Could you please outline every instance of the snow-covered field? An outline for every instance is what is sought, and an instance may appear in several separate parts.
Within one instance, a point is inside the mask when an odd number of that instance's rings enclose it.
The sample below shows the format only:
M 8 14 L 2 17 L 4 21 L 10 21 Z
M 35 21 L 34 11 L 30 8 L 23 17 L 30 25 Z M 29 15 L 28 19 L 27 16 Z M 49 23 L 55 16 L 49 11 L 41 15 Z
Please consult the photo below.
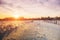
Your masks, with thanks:
M 43 20 L 46 22 L 55 24 L 60 25 L 60 20 Z
M 1 40 L 60 40 L 60 25 L 57 24 L 51 23 L 47 21 L 42 21 L 42 20 L 34 20 L 34 21 L 30 20 L 29 21 L 4 21 L 4 22 L 0 22 L 0 38 Z M 3 31 L 1 32 L 1 31 Z M 1 34 L 2 34 L 2 35 Z M 4 34 L 4 35 L 3 34 Z M 3 36 L 2 35 L 3 35 Z

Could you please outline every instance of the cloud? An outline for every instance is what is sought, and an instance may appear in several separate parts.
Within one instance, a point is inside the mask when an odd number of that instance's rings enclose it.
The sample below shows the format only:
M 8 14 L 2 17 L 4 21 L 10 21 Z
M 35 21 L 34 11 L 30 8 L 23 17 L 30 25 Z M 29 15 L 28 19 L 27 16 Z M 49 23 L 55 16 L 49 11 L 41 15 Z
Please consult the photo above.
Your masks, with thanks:
M 35 5 L 41 4 L 39 5 L 44 6 L 49 8 L 53 8 L 58 9 L 56 8 L 60 7 L 60 0 L 0 0 L 0 4 L 4 5 L 8 5 L 9 6 L 19 8 L 23 5 L 29 5 L 27 6 L 31 5 L 29 6 L 34 5 L 37 4 Z
M 8 10 L 15 11 L 16 9 L 19 10 L 23 10 L 27 12 L 32 14 L 37 13 L 42 13 L 42 15 L 45 14 L 49 13 L 50 11 L 52 15 L 52 13 L 58 13 L 59 10 L 60 12 L 60 0 L 0 0 L 0 3 L 1 7 L 2 7 Z

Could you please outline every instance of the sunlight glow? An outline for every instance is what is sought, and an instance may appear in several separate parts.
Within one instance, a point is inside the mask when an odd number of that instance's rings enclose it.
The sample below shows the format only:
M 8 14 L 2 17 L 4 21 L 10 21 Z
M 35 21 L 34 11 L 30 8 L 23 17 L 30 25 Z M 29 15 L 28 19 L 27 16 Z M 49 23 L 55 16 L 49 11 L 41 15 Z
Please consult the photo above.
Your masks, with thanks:
M 14 18 L 19 18 L 19 15 L 16 14 L 12 16 L 14 16 Z
M 19 12 L 15 11 L 12 16 L 17 19 L 18 18 L 20 17 Z

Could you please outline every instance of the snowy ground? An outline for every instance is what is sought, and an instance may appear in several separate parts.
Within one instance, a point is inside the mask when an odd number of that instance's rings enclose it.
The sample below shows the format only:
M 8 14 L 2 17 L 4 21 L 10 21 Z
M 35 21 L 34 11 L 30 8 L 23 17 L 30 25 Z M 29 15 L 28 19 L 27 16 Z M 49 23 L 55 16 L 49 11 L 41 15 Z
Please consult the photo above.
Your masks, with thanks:
M 60 25 L 60 20 L 43 20 L 46 22 L 55 24 Z
M 41 21 L 37 20 L 38 21 L 20 21 L 10 22 L 6 22 L 8 23 L 4 25 L 13 24 L 14 26 L 12 27 L 18 27 L 16 29 L 11 32 L 10 32 L 8 36 L 5 35 L 3 38 L 3 40 L 60 40 L 60 25 L 55 24 L 46 22 L 45 21 Z

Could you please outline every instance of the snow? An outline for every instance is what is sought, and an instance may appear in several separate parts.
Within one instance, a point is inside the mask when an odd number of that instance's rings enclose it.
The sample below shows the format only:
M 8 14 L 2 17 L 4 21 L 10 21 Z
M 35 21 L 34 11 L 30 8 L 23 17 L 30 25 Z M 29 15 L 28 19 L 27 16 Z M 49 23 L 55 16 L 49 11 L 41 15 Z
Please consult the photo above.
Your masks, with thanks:
M 46 22 L 44 21 L 36 20 L 38 21 L 17 21 L 12 23 L 11 21 L 11 24 L 14 24 L 16 27 L 16 24 L 18 28 L 10 33 L 9 35 L 4 37 L 3 40 L 60 40 L 60 25 L 55 24 Z

